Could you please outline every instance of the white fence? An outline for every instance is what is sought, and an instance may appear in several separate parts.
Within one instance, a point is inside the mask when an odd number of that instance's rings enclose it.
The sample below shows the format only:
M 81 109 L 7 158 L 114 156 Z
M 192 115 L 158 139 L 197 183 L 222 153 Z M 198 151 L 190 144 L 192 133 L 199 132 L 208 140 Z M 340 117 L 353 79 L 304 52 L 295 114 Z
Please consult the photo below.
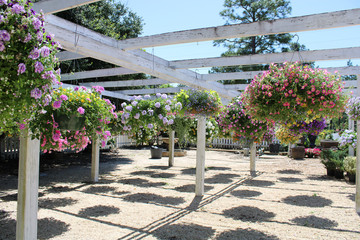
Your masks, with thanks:
M 19 156 L 19 148 L 20 142 L 18 137 L 1 137 L 0 142 L 0 159 L 5 159 L 10 160 L 17 159 Z

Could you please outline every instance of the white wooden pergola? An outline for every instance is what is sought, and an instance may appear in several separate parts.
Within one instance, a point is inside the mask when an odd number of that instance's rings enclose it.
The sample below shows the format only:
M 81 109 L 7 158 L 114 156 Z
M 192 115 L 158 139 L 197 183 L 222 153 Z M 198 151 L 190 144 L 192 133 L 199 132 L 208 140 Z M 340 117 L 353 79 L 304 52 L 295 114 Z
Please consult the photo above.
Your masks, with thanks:
M 129 100 L 131 95 L 155 93 L 153 89 L 110 91 L 115 87 L 158 85 L 166 83 L 177 83 L 185 85 L 189 88 L 216 90 L 225 102 L 240 94 L 239 90 L 244 90 L 247 84 L 224 85 L 216 81 L 223 80 L 249 79 L 260 73 L 256 71 L 250 72 L 223 73 L 211 74 L 199 74 L 188 69 L 192 68 L 260 64 L 268 64 L 273 62 L 298 61 L 335 60 L 360 58 L 360 47 L 305 51 L 301 52 L 301 56 L 291 53 L 278 53 L 231 57 L 223 57 L 169 61 L 140 50 L 144 48 L 229 38 L 233 38 L 317 30 L 360 25 L 360 9 L 355 9 L 318 14 L 245 24 L 238 24 L 181 31 L 123 40 L 116 40 L 52 15 L 51 14 L 100 0 L 70 0 L 66 1 L 44 0 L 34 5 L 34 9 L 39 12 L 41 8 L 46 15 L 46 30 L 55 35 L 55 39 L 60 43 L 65 51 L 57 54 L 61 61 L 90 57 L 119 66 L 115 68 L 65 74 L 61 76 L 65 86 L 75 87 L 65 81 L 123 75 L 135 73 L 143 73 L 156 77 L 151 79 L 89 82 L 81 84 L 87 86 L 100 85 L 106 88 L 102 95 L 114 98 Z M 37 239 L 38 184 L 39 174 L 39 141 L 21 137 L 20 152 L 17 223 L 17 239 Z M 205 138 L 205 118 L 200 117 L 198 123 L 198 143 L 196 171 L 196 195 L 204 195 Z M 360 88 L 360 67 L 340 67 L 326 69 L 331 72 L 336 71 L 343 75 L 358 75 L 358 81 L 345 82 L 345 88 Z M 91 177 L 93 181 L 98 181 L 99 156 L 98 141 L 94 141 L 93 145 Z M 357 147 L 356 199 L 356 211 L 360 214 L 360 147 Z M 253 150 L 250 159 L 250 170 L 255 173 L 255 151 Z M 177 93 L 181 87 L 161 89 L 162 93 Z M 170 149 L 169 166 L 174 165 L 173 146 L 173 140 Z M 360 126 L 358 122 L 358 142 L 360 142 Z M 171 132 L 170 140 L 175 136 Z M 76 44 L 73 42 L 76 36 Z M 155 91 L 160 92 L 160 88 Z

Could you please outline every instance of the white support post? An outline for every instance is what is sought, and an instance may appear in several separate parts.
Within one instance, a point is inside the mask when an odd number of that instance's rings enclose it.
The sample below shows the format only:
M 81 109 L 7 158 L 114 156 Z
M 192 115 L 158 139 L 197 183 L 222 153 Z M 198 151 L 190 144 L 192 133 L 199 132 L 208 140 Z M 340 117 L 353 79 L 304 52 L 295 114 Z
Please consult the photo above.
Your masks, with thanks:
M 206 117 L 204 116 L 200 116 L 198 117 L 197 130 L 197 143 L 196 164 L 196 178 L 195 195 L 198 196 L 203 196 L 204 192 L 204 183 L 205 161 L 205 156 L 206 134 Z
M 91 165 L 91 181 L 94 182 L 98 182 L 99 176 L 99 138 L 97 135 L 96 138 L 93 139 L 92 144 L 92 148 Z
M 33 239 L 37 240 L 37 223 L 38 201 L 39 170 L 40 142 L 38 139 L 32 140 L 27 131 L 22 131 L 20 139 L 19 161 L 18 184 L 17 216 L 16 237 L 17 240 Z
M 356 158 L 356 186 L 355 203 L 355 207 L 356 211 L 360 216 L 360 121 L 356 121 L 357 123 L 357 139 Z M 360 75 L 357 75 L 357 96 L 359 96 L 360 94 Z
M 355 130 L 354 124 L 354 120 L 351 119 L 349 115 L 348 118 L 349 116 L 348 125 L 348 129 L 351 130 Z M 349 146 L 349 156 L 354 156 L 354 148 L 351 146 Z
M 256 175 L 256 143 L 254 142 L 253 141 L 250 145 L 250 173 L 252 176 Z
M 172 167 L 174 164 L 174 147 L 175 147 L 174 145 L 175 131 L 171 130 L 169 134 L 169 167 Z

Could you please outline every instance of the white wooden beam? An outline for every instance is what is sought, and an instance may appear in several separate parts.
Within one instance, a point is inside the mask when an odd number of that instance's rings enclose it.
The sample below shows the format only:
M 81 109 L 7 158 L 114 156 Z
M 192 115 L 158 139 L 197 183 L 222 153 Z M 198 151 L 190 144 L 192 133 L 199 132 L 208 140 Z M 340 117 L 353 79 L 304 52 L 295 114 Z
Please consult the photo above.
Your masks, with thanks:
M 197 118 L 198 122 L 197 123 L 197 141 L 196 162 L 196 174 L 195 195 L 198 196 L 203 196 L 204 194 L 204 190 L 205 168 L 205 157 L 206 135 L 206 117 L 204 116 L 200 116 L 200 114 Z
M 92 147 L 91 164 L 91 181 L 94 182 L 98 182 L 99 176 L 99 161 L 100 157 L 99 152 L 100 152 L 99 147 L 100 149 L 99 141 L 99 137 L 97 136 L 93 139 L 92 143 Z
M 257 75 L 259 75 L 263 73 L 263 71 L 244 71 L 246 72 L 241 72 L 223 73 L 203 74 L 201 75 L 201 79 L 208 81 L 230 80 L 245 79 L 252 79 Z M 359 73 L 360 73 L 360 67 L 358 66 L 352 66 L 348 67 L 337 67 L 323 68 L 323 69 L 333 73 L 337 70 L 340 75 L 355 75 Z
M 256 143 L 254 142 L 253 141 L 250 145 L 250 172 L 251 176 L 255 176 L 256 174 Z
M 87 71 L 64 74 L 61 74 L 61 82 L 66 81 L 91 78 L 101 77 L 105 77 L 123 75 L 138 73 L 138 72 L 128 69 L 122 67 L 119 67 L 115 68 L 102 69 Z
M 72 52 L 67 51 L 64 51 L 57 53 L 56 56 L 59 60 L 60 61 L 66 61 L 73 60 L 77 59 L 86 58 L 86 56 Z
M 199 68 L 204 67 L 227 66 L 248 65 L 257 64 L 261 64 L 280 63 L 292 61 L 292 62 L 299 61 L 305 62 L 327 60 L 354 59 L 360 58 L 360 47 L 352 47 L 350 48 L 329 49 L 323 50 L 304 51 L 292 53 L 294 52 L 277 53 L 265 54 L 260 54 L 241 56 L 225 57 L 221 57 L 198 59 L 191 59 L 171 61 L 169 66 L 176 69 Z
M 249 84 L 227 84 L 223 86 L 226 88 L 224 89 L 235 90 L 245 90 L 248 85 Z
M 95 85 L 106 87 L 124 87 L 143 86 L 156 85 L 160 85 L 170 83 L 169 81 L 164 80 L 157 78 L 153 78 L 151 79 L 147 79 L 127 80 L 114 81 L 100 82 L 94 82 L 82 83 L 86 86 L 97 86 Z
M 40 141 L 37 139 L 32 140 L 28 132 L 22 131 L 20 138 L 19 163 L 18 182 L 18 192 L 17 209 L 16 240 L 37 239 L 37 223 L 38 201 L 39 170 L 40 146 Z
M 41 9 L 45 14 L 50 14 L 67 10 L 73 8 L 74 8 L 91 3 L 96 2 L 101 0 L 68 0 L 64 1 L 54 0 L 42 0 L 42 1 L 35 3 L 34 4 L 32 8 L 37 12 L 40 12 Z
M 62 45 L 63 49 L 98 59 L 139 72 L 143 72 L 156 77 L 173 82 L 183 84 L 195 88 L 211 90 L 217 91 L 220 96 L 227 98 L 234 98 L 238 93 L 234 91 L 225 90 L 222 84 L 214 82 L 205 82 L 197 78 L 197 75 L 190 71 L 180 71 L 169 67 L 168 61 L 153 56 L 140 50 L 128 52 L 122 51 L 118 48 L 119 41 L 105 36 L 52 15 L 45 16 L 47 21 L 46 28 L 48 32 L 52 32 L 55 36 L 56 40 Z M 79 40 L 76 46 L 74 46 L 73 41 L 75 34 Z
M 110 91 L 105 90 L 105 91 L 102 92 L 102 96 L 106 96 L 110 97 L 115 98 L 126 100 L 128 100 L 129 101 L 131 97 L 121 93 L 118 93 Z M 65 88 L 71 88 L 80 87 L 77 85 L 67 84 L 63 83 L 61 86 Z M 82 84 L 79 86 L 83 86 L 88 87 L 88 86 Z M 56 87 L 58 87 L 57 85 Z
M 171 130 L 169 132 L 169 156 L 168 163 L 169 167 L 175 166 L 174 165 L 174 151 L 175 135 L 175 131 Z
M 341 27 L 360 25 L 360 8 L 355 9 L 332 12 L 296 17 L 257 22 L 245 24 L 239 24 L 205 28 L 173 32 L 137 38 L 122 40 L 120 43 L 120 48 L 127 50 L 151 47 L 185 43 L 193 42 L 206 41 L 221 39 L 237 38 L 264 35 L 270 35 L 274 34 L 298 32 Z
M 129 95 L 142 95 L 147 94 L 166 93 L 177 93 L 181 91 L 182 89 L 186 90 L 191 88 L 188 87 L 175 87 L 171 88 L 158 88 L 146 89 L 142 89 L 128 90 L 114 91 L 115 93 L 119 93 Z
M 360 215 L 360 121 L 356 121 L 357 127 L 357 140 L 356 159 L 356 183 L 355 204 L 355 208 L 356 212 Z M 357 88 L 360 89 L 360 74 L 358 74 L 357 77 Z M 360 96 L 360 92 L 358 90 L 357 94 L 358 98 Z

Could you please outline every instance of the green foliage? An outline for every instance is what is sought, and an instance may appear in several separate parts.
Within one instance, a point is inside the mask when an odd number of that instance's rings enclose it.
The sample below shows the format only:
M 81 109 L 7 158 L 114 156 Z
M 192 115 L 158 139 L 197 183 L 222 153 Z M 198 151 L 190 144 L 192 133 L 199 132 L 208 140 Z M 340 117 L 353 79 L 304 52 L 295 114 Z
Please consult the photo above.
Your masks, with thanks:
M 193 119 L 189 118 L 191 117 L 176 115 L 175 120 L 174 118 L 174 123 L 171 127 L 173 131 L 174 130 L 178 139 L 178 144 L 180 148 L 184 148 L 186 145 L 189 138 L 189 133 L 190 129 Z
M 347 173 L 352 174 L 356 174 L 356 157 L 352 156 L 347 156 L 344 160 L 344 169 Z
M 344 170 L 344 160 L 347 155 L 347 150 L 323 150 L 320 155 L 321 157 L 321 161 L 327 169 L 333 169 Z

